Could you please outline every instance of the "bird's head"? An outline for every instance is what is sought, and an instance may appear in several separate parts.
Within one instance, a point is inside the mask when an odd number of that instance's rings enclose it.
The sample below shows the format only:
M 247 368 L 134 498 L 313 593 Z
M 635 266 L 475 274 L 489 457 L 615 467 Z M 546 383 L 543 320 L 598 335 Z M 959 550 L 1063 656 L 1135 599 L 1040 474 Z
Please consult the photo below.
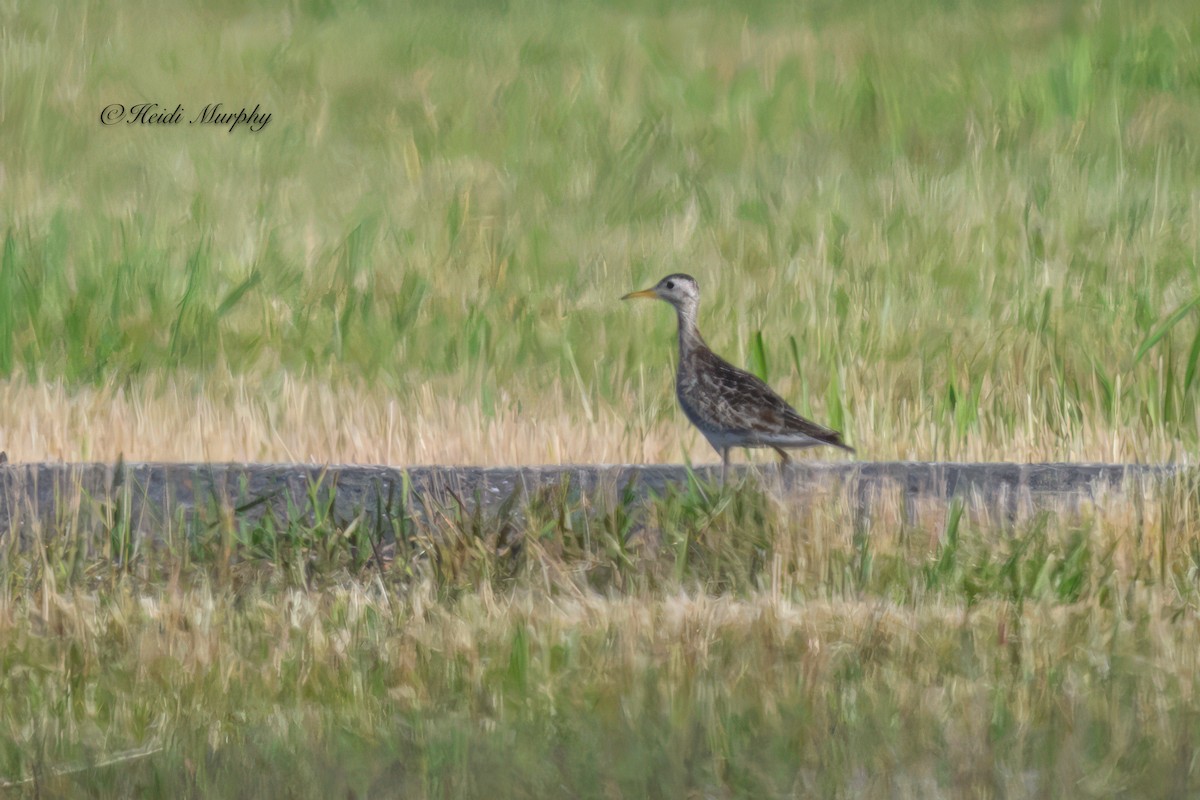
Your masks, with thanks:
M 652 288 L 627 294 L 622 299 L 644 298 L 659 299 L 669 303 L 678 310 L 694 311 L 699 301 L 699 288 L 695 279 L 689 275 L 679 273 L 666 276 L 662 279 Z

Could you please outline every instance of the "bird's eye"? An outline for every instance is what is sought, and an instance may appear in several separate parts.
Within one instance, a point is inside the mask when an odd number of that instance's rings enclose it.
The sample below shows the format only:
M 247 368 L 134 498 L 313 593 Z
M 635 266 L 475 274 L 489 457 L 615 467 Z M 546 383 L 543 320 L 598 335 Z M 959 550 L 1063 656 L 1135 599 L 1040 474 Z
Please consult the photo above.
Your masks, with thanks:
M 672 281 L 668 281 L 665 286 L 669 289 L 673 289 L 674 287 L 674 282 Z

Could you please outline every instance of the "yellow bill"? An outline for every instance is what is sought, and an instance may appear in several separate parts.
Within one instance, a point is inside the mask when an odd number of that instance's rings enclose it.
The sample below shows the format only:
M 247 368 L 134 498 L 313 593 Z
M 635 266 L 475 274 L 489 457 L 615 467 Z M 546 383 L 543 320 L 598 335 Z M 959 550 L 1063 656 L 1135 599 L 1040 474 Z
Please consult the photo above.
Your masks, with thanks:
M 627 294 L 620 299 L 624 300 L 639 298 L 646 298 L 655 299 L 658 297 L 653 289 L 647 289 L 645 290 L 637 291 Z

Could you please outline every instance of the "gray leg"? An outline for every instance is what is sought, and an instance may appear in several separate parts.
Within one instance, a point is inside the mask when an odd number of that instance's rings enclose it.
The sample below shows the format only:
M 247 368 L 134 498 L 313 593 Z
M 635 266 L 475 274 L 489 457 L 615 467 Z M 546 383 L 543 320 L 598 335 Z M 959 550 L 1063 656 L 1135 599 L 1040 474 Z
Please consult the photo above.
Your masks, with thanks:
M 789 464 L 791 459 L 787 452 L 783 449 L 774 445 L 773 448 L 779 455 L 781 460 L 781 465 L 785 465 Z
M 722 462 L 721 481 L 721 485 L 724 486 L 726 482 L 727 471 L 729 464 L 729 456 L 730 448 L 726 447 L 721 449 Z

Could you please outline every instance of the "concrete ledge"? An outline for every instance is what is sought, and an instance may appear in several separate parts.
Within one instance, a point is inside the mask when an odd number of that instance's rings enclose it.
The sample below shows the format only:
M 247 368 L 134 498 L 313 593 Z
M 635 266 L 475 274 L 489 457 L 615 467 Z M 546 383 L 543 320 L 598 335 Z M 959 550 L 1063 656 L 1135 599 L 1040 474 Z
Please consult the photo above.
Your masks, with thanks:
M 603 508 L 628 491 L 641 498 L 688 489 L 689 474 L 706 486 L 717 484 L 719 467 L 688 468 L 675 465 L 586 465 L 497 468 L 427 466 L 406 468 L 349 465 L 140 463 L 118 464 L 9 464 L 0 465 L 0 536 L 9 531 L 58 530 L 69 524 L 110 524 L 121 519 L 144 533 L 202 518 L 210 521 L 231 515 L 251 520 L 271 509 L 278 519 L 334 518 L 346 523 L 358 516 L 425 515 L 430 507 L 458 507 L 471 513 L 495 511 L 509 498 L 519 502 L 550 490 Z M 785 468 L 748 466 L 731 467 L 730 483 L 755 482 L 789 502 L 801 504 L 835 496 L 866 513 L 880 497 L 893 497 L 906 507 L 917 503 L 946 505 L 953 497 L 1010 518 L 1042 508 L 1077 508 L 1081 501 L 1114 496 L 1135 487 L 1197 477 L 1194 468 L 1170 465 L 877 462 L 804 463 Z

